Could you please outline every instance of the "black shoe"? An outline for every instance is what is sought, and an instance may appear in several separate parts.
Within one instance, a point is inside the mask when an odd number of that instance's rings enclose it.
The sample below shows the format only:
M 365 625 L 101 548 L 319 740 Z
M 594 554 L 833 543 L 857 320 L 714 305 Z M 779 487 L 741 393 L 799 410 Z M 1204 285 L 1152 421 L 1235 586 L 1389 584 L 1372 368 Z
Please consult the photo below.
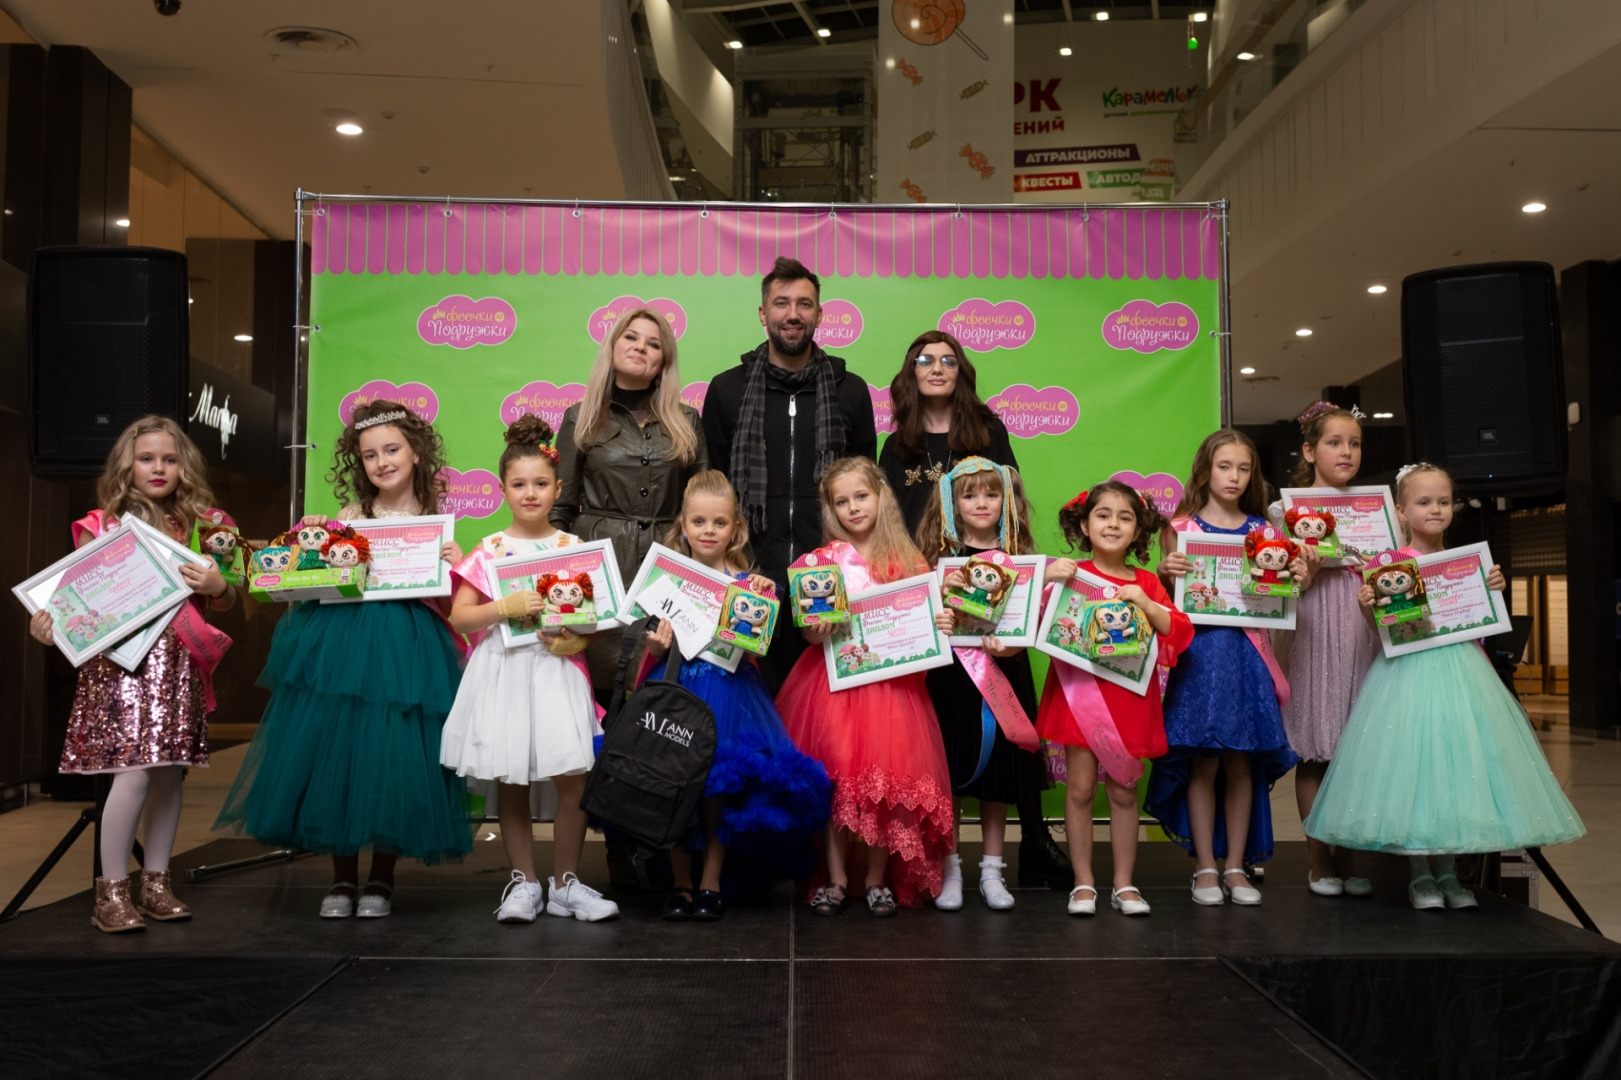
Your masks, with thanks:
M 1021 888 L 1045 888 L 1067 892 L 1074 887 L 1074 873 L 1067 854 L 1049 835 L 1041 834 L 1022 839 L 1018 849 L 1018 883 Z
M 664 903 L 662 918 L 667 921 L 687 921 L 694 918 L 696 910 L 693 897 L 690 890 L 675 889 L 669 892 Z
M 724 906 L 721 894 L 714 890 L 700 889 L 696 894 L 696 900 L 692 910 L 692 917 L 697 921 L 718 921 L 724 917 Z

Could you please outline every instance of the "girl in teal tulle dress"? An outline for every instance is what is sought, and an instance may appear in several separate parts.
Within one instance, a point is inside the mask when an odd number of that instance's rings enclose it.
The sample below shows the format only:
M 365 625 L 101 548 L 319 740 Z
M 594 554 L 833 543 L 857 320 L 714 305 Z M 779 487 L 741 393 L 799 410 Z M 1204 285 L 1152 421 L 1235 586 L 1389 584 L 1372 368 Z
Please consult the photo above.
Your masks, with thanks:
M 1412 875 L 1408 898 L 1416 909 L 1470 908 L 1478 903 L 1453 874 L 1455 855 L 1570 842 L 1585 834 L 1585 828 L 1551 771 L 1521 707 L 1498 678 L 1479 641 L 1468 641 L 1391 658 L 1380 655 L 1370 668 L 1304 830 L 1309 835 L 1332 845 L 1410 855 Z M 1452 483 L 1445 470 L 1421 463 L 1398 473 L 1396 492 L 1398 516 L 1414 550 L 1423 555 L 1441 551 L 1453 510 Z M 1498 567 L 1492 566 L 1487 585 L 1501 592 L 1505 582 Z M 1372 586 L 1364 586 L 1358 598 L 1366 611 L 1375 603 Z
M 455 698 L 461 671 L 461 648 L 439 611 L 426 601 L 407 599 L 346 604 L 297 603 L 280 618 L 259 684 L 273 695 L 217 822 L 266 843 L 331 853 L 335 883 L 319 907 L 322 918 L 377 917 L 391 914 L 395 863 L 401 855 L 431 863 L 472 850 L 463 780 L 440 765 L 441 731 Z M 383 401 L 358 406 L 339 441 L 331 480 L 344 507 L 338 518 L 408 517 L 439 512 L 443 444 L 430 425 L 399 404 Z M 359 852 L 372 848 L 370 873 L 364 889 L 359 889 Z M 454 564 L 462 555 L 452 542 L 441 555 Z

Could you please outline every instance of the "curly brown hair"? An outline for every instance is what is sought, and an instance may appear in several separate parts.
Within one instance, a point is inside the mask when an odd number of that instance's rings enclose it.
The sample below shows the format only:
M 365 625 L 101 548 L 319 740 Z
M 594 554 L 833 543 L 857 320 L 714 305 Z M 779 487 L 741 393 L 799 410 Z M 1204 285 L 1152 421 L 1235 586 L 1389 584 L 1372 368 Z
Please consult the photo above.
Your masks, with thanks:
M 555 434 L 549 423 L 541 417 L 531 414 L 523 414 L 509 426 L 502 435 L 506 444 L 498 464 L 498 474 L 504 485 L 507 477 L 507 469 L 514 461 L 524 458 L 539 458 L 549 463 L 554 481 L 557 477 L 557 455 L 553 446 Z
M 1136 531 L 1127 553 L 1146 565 L 1152 540 L 1165 525 L 1165 520 L 1154 506 L 1143 499 L 1139 492 L 1123 482 L 1110 479 L 1097 484 L 1065 505 L 1059 512 L 1059 526 L 1069 547 L 1081 553 L 1092 552 L 1091 542 L 1085 530 L 1085 525 L 1102 496 L 1110 493 L 1119 495 L 1126 499 L 1137 518 Z
M 393 401 L 377 400 L 357 406 L 337 443 L 333 465 L 325 476 L 341 505 L 358 504 L 364 517 L 373 517 L 373 503 L 379 491 L 366 474 L 359 445 L 362 430 L 356 428 L 365 421 L 387 416 L 388 420 L 370 425 L 364 430 L 391 427 L 398 431 L 417 458 L 412 477 L 413 492 L 422 514 L 436 514 L 446 485 L 439 475 L 446 458 L 443 440 L 431 425 L 409 409 Z

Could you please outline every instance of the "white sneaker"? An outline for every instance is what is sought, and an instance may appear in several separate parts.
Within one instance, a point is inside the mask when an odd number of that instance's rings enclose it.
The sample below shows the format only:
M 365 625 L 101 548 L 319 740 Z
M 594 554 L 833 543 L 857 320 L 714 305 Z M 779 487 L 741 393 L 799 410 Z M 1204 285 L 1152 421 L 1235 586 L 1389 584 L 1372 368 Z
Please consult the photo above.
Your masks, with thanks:
M 561 885 L 552 877 L 548 878 L 548 897 L 545 909 L 549 915 L 575 918 L 582 921 L 598 921 L 617 917 L 619 913 L 617 904 L 607 899 L 598 891 L 584 884 L 572 872 L 564 874 Z
M 1198 883 L 1200 876 L 1208 874 L 1213 875 L 1219 873 L 1215 867 L 1210 867 L 1197 870 L 1191 881 L 1191 897 L 1195 903 L 1204 906 L 1219 906 L 1225 903 L 1225 894 L 1220 884 L 1210 886 L 1200 887 Z
M 960 855 L 954 852 L 946 857 L 943 868 L 943 877 L 941 891 L 934 901 L 936 908 L 943 911 L 957 911 L 963 907 L 963 886 Z
M 1082 916 L 1093 916 L 1096 911 L 1097 890 L 1094 886 L 1082 884 L 1076 886 L 1070 891 L 1067 907 L 1068 914 Z M 1087 895 L 1083 896 L 1083 890 Z
M 1262 904 L 1262 894 L 1254 888 L 1246 874 L 1239 868 L 1226 870 L 1221 880 L 1221 888 L 1232 900 L 1235 904 L 1243 906 L 1256 906 Z
M 1004 860 L 1000 857 L 985 856 L 980 861 L 981 876 L 978 889 L 990 910 L 1009 910 L 1015 905 L 1015 899 L 1006 886 L 1004 876 Z
M 528 881 L 522 871 L 512 870 L 512 878 L 503 894 L 501 903 L 496 913 L 499 921 L 504 923 L 533 922 L 543 905 L 543 895 L 540 883 Z

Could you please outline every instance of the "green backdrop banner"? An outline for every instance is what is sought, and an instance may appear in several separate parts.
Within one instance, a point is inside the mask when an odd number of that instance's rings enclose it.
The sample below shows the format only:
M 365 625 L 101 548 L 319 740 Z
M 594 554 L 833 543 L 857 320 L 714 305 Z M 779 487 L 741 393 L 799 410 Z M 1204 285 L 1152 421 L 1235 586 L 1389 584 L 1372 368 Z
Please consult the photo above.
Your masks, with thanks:
M 765 338 L 757 317 L 760 278 L 779 254 L 798 258 L 821 276 L 824 317 L 816 339 L 869 383 L 881 432 L 889 430 L 889 384 L 916 334 L 935 327 L 955 333 L 971 352 L 982 396 L 1007 422 L 1032 502 L 1038 541 L 1057 554 L 1056 510 L 1082 487 L 1119 473 L 1166 505 L 1177 497 L 1194 448 L 1221 420 L 1222 220 L 1220 206 L 954 209 L 853 206 L 810 208 L 384 202 L 325 199 L 307 203 L 312 277 L 305 429 L 316 448 L 302 462 L 307 512 L 337 511 L 326 476 L 337 435 L 356 403 L 377 398 L 396 400 L 433 422 L 446 441 L 451 501 L 463 547 L 509 522 L 494 475 L 506 422 L 529 410 L 556 423 L 580 394 L 599 343 L 620 311 L 644 303 L 667 313 L 677 338 L 684 398 L 699 408 L 709 380 Z

